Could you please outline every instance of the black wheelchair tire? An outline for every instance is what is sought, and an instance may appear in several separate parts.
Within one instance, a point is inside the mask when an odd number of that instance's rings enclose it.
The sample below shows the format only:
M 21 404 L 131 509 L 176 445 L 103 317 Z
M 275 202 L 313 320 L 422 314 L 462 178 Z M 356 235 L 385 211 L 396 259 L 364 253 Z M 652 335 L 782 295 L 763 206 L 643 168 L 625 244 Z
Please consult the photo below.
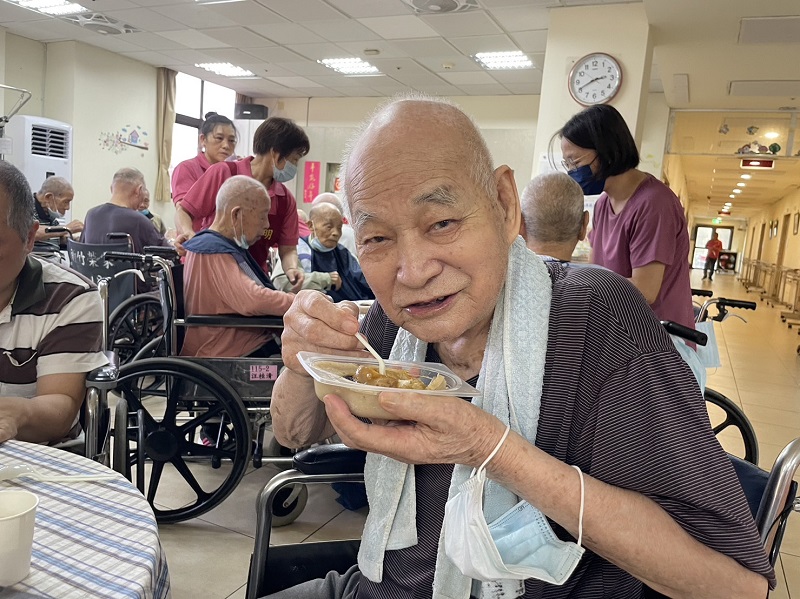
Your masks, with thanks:
M 148 342 L 163 335 L 163 317 L 160 300 L 156 296 L 149 294 L 140 294 L 128 298 L 115 309 L 109 318 L 108 343 L 108 348 L 118 354 L 120 365 L 129 364 Z
M 140 455 L 152 466 L 148 479 L 141 490 L 151 505 L 158 523 L 176 523 L 200 516 L 218 505 L 231 494 L 243 477 L 248 463 L 251 444 L 250 429 L 246 411 L 241 399 L 223 378 L 200 364 L 175 358 L 149 358 L 132 362 L 121 367 L 116 390 L 128 403 L 128 414 L 142 413 L 143 422 L 138 422 L 139 434 L 136 427 L 130 427 L 125 439 L 125 450 L 131 470 L 135 467 L 137 477 L 141 482 L 144 469 Z M 197 498 L 180 508 L 165 508 L 157 504 L 156 493 L 164 467 L 168 463 L 175 467 Z M 207 492 L 197 480 L 185 461 L 185 457 L 200 458 L 221 458 L 223 463 L 230 461 L 231 467 L 218 487 Z M 232 428 L 231 442 L 220 448 L 206 446 L 194 440 L 199 428 L 212 418 L 223 418 Z M 156 394 L 147 378 L 162 380 L 166 407 L 164 416 L 151 413 L 146 399 Z M 192 400 L 192 407 L 178 406 L 182 384 L 196 385 L 209 393 L 201 400 Z M 180 413 L 190 414 L 186 423 L 179 425 L 177 417 L 180 408 Z M 140 435 L 144 440 L 141 448 L 136 441 Z M 136 443 L 136 448 L 130 449 L 130 442 Z
M 280 490 L 276 496 L 272 506 L 272 527 L 274 528 L 288 525 L 295 521 L 305 509 L 308 499 L 308 486 L 301 483 L 297 497 L 285 508 L 283 504 L 293 490 L 294 485 L 289 485 Z
M 749 420 L 740 407 L 733 402 L 730 398 L 710 388 L 706 388 L 704 395 L 706 402 L 716 406 L 724 410 L 726 415 L 725 421 L 712 427 L 715 435 L 716 435 L 731 426 L 735 427 L 741 435 L 744 447 L 744 451 L 745 455 L 739 457 L 753 464 L 758 465 L 759 450 L 758 443 L 755 431 Z

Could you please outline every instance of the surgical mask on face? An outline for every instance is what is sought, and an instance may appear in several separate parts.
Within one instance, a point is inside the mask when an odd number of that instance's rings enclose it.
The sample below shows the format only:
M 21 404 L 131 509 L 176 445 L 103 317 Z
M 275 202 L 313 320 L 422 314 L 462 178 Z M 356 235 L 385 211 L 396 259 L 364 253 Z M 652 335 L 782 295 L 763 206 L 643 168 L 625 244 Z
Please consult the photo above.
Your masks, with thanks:
M 274 165 L 273 170 L 273 176 L 275 180 L 281 183 L 288 182 L 296 176 L 297 166 L 288 160 L 287 159 L 285 165 L 283 169 L 278 169 L 276 165 Z
M 250 243 L 245 235 L 243 225 L 243 218 L 240 211 L 240 218 L 239 218 L 241 230 L 241 234 L 237 236 L 236 231 L 234 226 L 234 243 L 239 247 L 244 250 L 249 249 Z
M 459 488 L 458 493 L 447 502 L 443 524 L 445 553 L 464 575 L 480 581 L 538 579 L 554 585 L 562 585 L 573 573 L 585 550 L 581 545 L 584 502 L 583 473 L 575 466 L 580 476 L 581 490 L 578 543 L 561 541 L 554 533 L 545 516 L 528 502 L 523 500 L 488 526 L 483 511 L 483 493 L 486 476 L 484 468 L 507 438 L 509 427 L 489 458 Z
M 325 246 L 321 243 L 317 237 L 313 236 L 309 238 L 309 244 L 312 249 L 316 251 L 322 252 L 324 253 L 332 251 L 337 248 L 329 248 Z
M 579 184 L 583 190 L 585 195 L 597 195 L 603 192 L 606 179 L 595 179 L 590 167 L 590 165 L 584 165 L 572 171 L 566 173 Z

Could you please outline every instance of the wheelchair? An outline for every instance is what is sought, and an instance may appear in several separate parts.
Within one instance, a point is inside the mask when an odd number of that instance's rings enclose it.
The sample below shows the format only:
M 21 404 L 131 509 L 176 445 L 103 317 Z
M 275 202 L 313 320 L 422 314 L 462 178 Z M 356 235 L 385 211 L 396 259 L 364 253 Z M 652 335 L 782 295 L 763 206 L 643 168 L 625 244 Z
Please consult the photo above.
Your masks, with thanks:
M 113 431 L 113 467 L 134 482 L 150 503 L 159 523 L 175 523 L 202 515 L 221 503 L 236 487 L 243 476 L 251 459 L 256 468 L 265 462 L 280 467 L 290 467 L 292 451 L 272 441 L 264 448 L 264 432 L 271 424 L 269 409 L 271 389 L 283 362 L 278 358 L 191 358 L 178 356 L 181 334 L 188 326 L 254 326 L 282 330 L 281 318 L 249 318 L 234 316 L 182 316 L 182 267 L 158 255 L 106 252 L 103 259 L 141 265 L 154 269 L 158 287 L 158 299 L 164 323 L 163 334 L 149 342 L 127 363 L 121 366 L 114 381 L 101 384 L 117 399 Z M 289 524 L 304 510 L 308 495 L 306 487 L 286 489 L 282 507 L 274 513 L 278 524 Z M 166 485 L 162 484 L 167 470 L 176 473 Z

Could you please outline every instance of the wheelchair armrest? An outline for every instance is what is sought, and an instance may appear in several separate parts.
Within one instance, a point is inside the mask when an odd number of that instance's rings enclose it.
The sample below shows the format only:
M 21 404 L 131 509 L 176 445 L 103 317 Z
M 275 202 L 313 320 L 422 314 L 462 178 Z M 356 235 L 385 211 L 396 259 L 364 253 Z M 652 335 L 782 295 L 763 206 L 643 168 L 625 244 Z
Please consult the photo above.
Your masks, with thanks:
M 189 315 L 184 318 L 185 326 L 235 327 L 260 328 L 270 328 L 283 329 L 284 325 L 282 318 L 278 317 L 249 317 L 237 315 Z
M 107 383 L 116 381 L 118 377 L 119 367 L 119 359 L 115 352 L 105 350 L 104 354 L 108 362 L 106 365 L 96 368 L 88 373 L 86 379 L 86 387 L 95 385 L 99 383 Z
M 366 452 L 350 448 L 342 444 L 328 444 L 313 447 L 299 452 L 293 456 L 293 468 L 304 474 L 314 475 L 319 474 L 355 474 L 363 472 L 366 458 Z

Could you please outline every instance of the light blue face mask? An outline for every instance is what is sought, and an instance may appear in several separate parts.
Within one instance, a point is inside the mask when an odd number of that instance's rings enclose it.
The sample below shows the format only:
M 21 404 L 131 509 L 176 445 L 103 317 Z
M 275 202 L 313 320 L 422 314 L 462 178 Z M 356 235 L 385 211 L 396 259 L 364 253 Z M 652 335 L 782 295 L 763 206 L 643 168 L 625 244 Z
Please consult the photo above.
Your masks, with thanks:
M 240 235 L 236 236 L 235 226 L 234 229 L 234 237 L 233 242 L 239 247 L 244 250 L 249 250 L 250 244 L 244 233 L 242 216 L 240 211 L 240 224 L 242 233 Z
M 583 474 L 580 470 L 580 491 L 579 534 L 577 543 L 562 541 L 556 536 L 543 513 L 526 501 L 521 501 L 488 526 L 483 511 L 483 493 L 486 477 L 484 466 L 494 456 L 494 451 L 472 477 L 460 485 L 458 493 L 447 501 L 443 525 L 445 553 L 465 576 L 484 581 L 537 579 L 560 586 L 569 578 L 581 559 L 585 550 L 581 545 L 584 498 Z M 495 452 L 506 439 L 507 431 L 496 448 Z
M 309 245 L 313 250 L 325 253 L 333 251 L 337 247 L 329 248 L 322 244 L 317 237 L 311 236 L 309 239 Z
M 276 165 L 274 165 L 273 170 L 273 176 L 275 180 L 281 183 L 288 182 L 296 176 L 297 166 L 293 163 L 287 160 L 283 169 L 278 169 Z

